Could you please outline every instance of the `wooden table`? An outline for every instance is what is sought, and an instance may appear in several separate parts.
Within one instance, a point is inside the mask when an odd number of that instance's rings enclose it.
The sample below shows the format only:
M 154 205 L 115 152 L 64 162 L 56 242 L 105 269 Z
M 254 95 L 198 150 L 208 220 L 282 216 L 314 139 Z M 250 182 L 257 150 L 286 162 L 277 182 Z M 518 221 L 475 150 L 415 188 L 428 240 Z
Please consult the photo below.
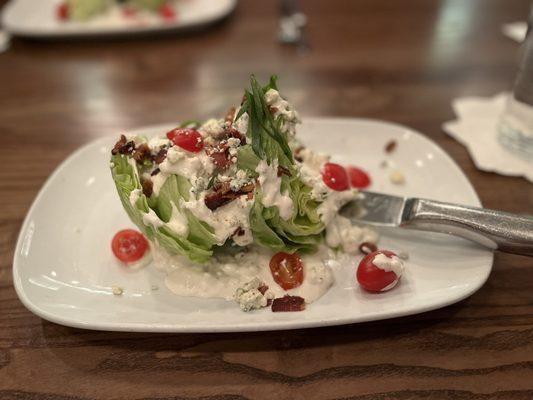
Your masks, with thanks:
M 157 38 L 53 43 L 15 40 L 9 52 L 0 55 L 0 133 L 2 148 L 0 176 L 0 399 L 200 399 L 205 400 L 288 399 L 533 399 L 533 259 L 498 254 L 488 283 L 469 299 L 447 308 L 406 318 L 339 327 L 274 333 L 165 335 L 95 332 L 68 328 L 44 321 L 28 312 L 16 297 L 11 276 L 13 250 L 20 225 L 36 193 L 52 170 L 75 148 L 95 138 L 143 125 L 222 113 L 228 104 L 238 101 L 251 71 L 263 78 L 274 72 L 280 75 L 283 89 L 303 114 L 378 118 L 405 124 L 426 134 L 440 145 L 462 166 L 486 206 L 514 212 L 533 213 L 533 185 L 523 180 L 477 171 L 465 149 L 442 132 L 441 123 L 454 117 L 449 102 L 460 95 L 491 95 L 509 88 L 514 74 L 518 45 L 500 34 L 500 24 L 526 18 L 529 0 L 353 0 L 305 1 L 312 52 L 303 56 L 276 43 L 277 9 L 275 1 L 241 1 L 233 17 L 202 33 Z

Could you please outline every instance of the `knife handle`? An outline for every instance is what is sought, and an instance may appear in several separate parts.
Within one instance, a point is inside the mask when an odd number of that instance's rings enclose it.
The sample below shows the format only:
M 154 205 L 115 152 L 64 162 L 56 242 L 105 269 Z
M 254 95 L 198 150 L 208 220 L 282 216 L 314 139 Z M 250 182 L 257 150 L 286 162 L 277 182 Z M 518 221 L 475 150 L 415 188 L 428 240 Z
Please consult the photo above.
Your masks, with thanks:
M 533 256 L 533 217 L 524 216 L 486 209 L 458 205 L 423 199 L 407 199 L 404 209 L 401 226 L 406 228 L 452 234 L 478 243 L 486 247 L 504 252 L 529 256 Z

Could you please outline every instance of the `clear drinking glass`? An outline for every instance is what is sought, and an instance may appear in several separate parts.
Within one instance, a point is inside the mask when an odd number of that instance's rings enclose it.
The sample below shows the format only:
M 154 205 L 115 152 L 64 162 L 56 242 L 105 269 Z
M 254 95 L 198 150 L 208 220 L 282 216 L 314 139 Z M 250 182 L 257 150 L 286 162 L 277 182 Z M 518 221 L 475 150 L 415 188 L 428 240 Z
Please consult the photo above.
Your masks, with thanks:
M 533 5 L 529 14 L 527 35 L 521 47 L 522 54 L 518 74 L 513 87 L 513 91 L 507 102 L 506 108 L 500 119 L 498 128 L 499 132 L 498 139 L 503 146 L 512 152 L 533 162 L 533 34 L 532 30 L 533 18 Z

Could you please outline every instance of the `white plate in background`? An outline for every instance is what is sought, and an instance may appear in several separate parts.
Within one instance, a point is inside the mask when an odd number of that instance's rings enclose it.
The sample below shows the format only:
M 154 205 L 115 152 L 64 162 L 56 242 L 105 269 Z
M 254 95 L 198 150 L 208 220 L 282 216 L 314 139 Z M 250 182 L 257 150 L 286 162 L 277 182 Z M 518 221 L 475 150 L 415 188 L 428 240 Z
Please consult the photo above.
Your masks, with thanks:
M 355 266 L 360 257 L 334 271 L 336 283 L 327 294 L 302 312 L 288 313 L 274 313 L 266 309 L 244 314 L 235 303 L 222 300 L 179 297 L 172 294 L 164 286 L 164 276 L 151 265 L 139 271 L 127 270 L 116 262 L 110 250 L 110 240 L 118 230 L 133 226 L 122 208 L 109 171 L 110 150 L 118 137 L 110 137 L 95 141 L 78 150 L 57 168 L 41 190 L 26 217 L 18 240 L 13 265 L 14 283 L 18 296 L 28 309 L 45 319 L 68 326 L 106 330 L 164 332 L 217 332 L 291 329 L 335 325 L 383 319 L 418 313 L 452 304 L 472 294 L 484 284 L 491 270 L 493 258 L 492 252 L 464 240 L 440 234 L 395 230 L 384 232 L 379 244 L 381 248 L 407 252 L 410 257 L 400 284 L 389 292 L 378 294 L 364 293 L 354 280 Z M 378 121 L 354 119 L 307 118 L 297 131 L 300 139 L 311 148 L 334 155 L 333 160 L 341 163 L 358 165 L 368 170 L 373 178 L 372 190 L 479 206 L 478 197 L 468 180 L 451 158 L 432 142 L 420 134 L 406 127 Z M 406 175 L 406 184 L 401 186 L 390 184 L 388 170 L 379 165 L 386 157 Z M 137 134 L 160 135 L 174 127 L 169 125 L 135 130 Z M 398 142 L 397 150 L 388 157 L 382 149 L 392 138 Z M 116 285 L 125 289 L 123 296 L 114 296 L 111 289 Z
M 56 8 L 61 0 L 11 0 L 2 11 L 1 21 L 4 29 L 14 35 L 37 38 L 64 37 L 104 35 L 124 35 L 140 33 L 149 33 L 182 29 L 209 24 L 221 19 L 231 13 L 237 4 L 237 0 L 180 0 L 177 5 L 177 21 L 168 22 L 161 19 L 146 25 L 139 25 L 125 19 L 116 21 L 104 22 L 95 19 L 84 22 L 71 21 L 65 22 L 56 19 Z

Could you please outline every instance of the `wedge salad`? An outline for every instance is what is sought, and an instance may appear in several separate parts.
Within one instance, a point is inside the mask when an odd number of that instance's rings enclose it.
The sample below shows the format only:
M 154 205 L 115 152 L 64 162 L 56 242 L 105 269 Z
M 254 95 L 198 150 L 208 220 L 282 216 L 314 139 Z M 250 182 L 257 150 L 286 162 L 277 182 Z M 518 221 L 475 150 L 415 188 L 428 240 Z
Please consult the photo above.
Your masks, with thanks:
M 153 265 L 166 273 L 166 287 L 177 295 L 235 300 L 244 311 L 271 306 L 273 311 L 299 311 L 325 294 L 334 283 L 332 268 L 336 268 L 339 257 L 352 257 L 360 252 L 368 253 L 357 273 L 357 279 L 366 290 L 379 291 L 393 288 L 402 274 L 403 263 L 393 252 L 376 250 L 377 233 L 368 227 L 358 226 L 338 213 L 348 202 L 357 202 L 361 195 L 357 188 L 370 184 L 370 179 L 359 168 L 346 168 L 330 161 L 330 157 L 305 147 L 296 137 L 296 128 L 300 120 L 298 113 L 279 93 L 275 76 L 263 87 L 253 76 L 240 106 L 230 109 L 224 118 L 197 122 L 186 122 L 158 137 L 121 136 L 112 150 L 111 171 L 123 207 L 141 233 L 130 230 L 120 232 L 114 239 L 113 251 L 121 261 L 133 266 L 139 266 L 151 260 Z

